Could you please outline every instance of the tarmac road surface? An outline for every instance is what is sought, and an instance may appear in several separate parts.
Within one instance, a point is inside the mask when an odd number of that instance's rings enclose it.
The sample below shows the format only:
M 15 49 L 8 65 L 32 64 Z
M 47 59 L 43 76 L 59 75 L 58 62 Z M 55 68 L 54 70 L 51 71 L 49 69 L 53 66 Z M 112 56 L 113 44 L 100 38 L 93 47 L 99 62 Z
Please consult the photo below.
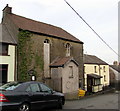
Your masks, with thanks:
M 78 100 L 70 101 L 66 101 L 66 103 L 64 107 L 62 108 L 65 109 L 118 109 L 118 106 L 119 106 L 120 109 L 120 104 L 118 105 L 118 101 L 120 101 L 119 98 L 120 100 L 120 93 L 106 93 L 108 94 L 104 94 L 91 97 L 85 98 Z
M 120 111 L 120 92 L 118 93 L 109 93 L 98 95 L 87 97 L 77 100 L 66 101 L 65 105 L 64 105 L 62 110 L 54 109 L 49 109 L 46 111 L 98 111 L 96 110 L 100 111 Z M 95 110 L 93 110 L 94 108 Z

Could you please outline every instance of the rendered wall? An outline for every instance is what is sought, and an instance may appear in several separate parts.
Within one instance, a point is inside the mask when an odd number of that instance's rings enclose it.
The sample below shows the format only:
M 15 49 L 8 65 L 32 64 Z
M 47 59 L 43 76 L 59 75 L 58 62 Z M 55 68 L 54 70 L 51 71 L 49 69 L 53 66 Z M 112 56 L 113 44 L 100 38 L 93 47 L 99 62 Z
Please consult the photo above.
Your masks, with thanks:
M 50 63 L 54 61 L 57 57 L 65 57 L 66 55 L 66 46 L 65 48 L 66 43 L 70 43 L 72 47 L 71 48 L 71 55 L 77 62 L 79 64 L 78 69 L 78 74 L 80 75 L 78 75 L 81 80 L 83 80 L 83 44 L 73 42 L 60 39 L 58 39 L 56 38 L 43 35 L 33 34 L 31 38 L 30 45 L 31 43 L 32 51 L 33 55 L 34 53 L 32 60 L 33 58 L 32 63 L 33 64 L 30 64 L 29 68 L 31 69 L 36 66 L 35 59 L 34 58 L 35 55 L 38 55 L 44 62 L 44 54 L 45 56 L 44 49 L 44 43 L 45 39 L 48 39 L 49 40 L 50 48 L 50 56 L 49 60 L 50 58 Z M 41 70 L 38 66 L 38 68 L 36 67 L 37 75 L 37 80 L 43 81 L 42 80 L 42 79 L 46 78 L 43 70 Z M 47 68 L 46 68 L 47 71 L 49 69 Z M 44 69 L 45 71 L 45 67 Z
M 84 64 L 84 70 L 85 84 L 85 88 L 87 91 L 87 74 L 96 74 L 102 76 L 103 78 L 101 78 L 101 84 L 104 86 L 108 86 L 110 84 L 109 81 L 109 65 L 98 65 L 90 64 Z M 94 67 L 96 66 L 96 73 Z M 104 72 L 103 68 L 105 66 L 105 70 Z M 106 80 L 103 79 L 105 79 L 104 76 L 105 75 L 106 76 Z
M 71 62 L 68 64 L 63 68 L 62 69 L 62 92 L 65 93 L 71 93 L 78 92 L 79 86 L 79 80 L 78 71 L 78 67 L 76 66 L 77 65 L 72 62 Z M 69 73 L 70 69 L 69 71 L 69 66 L 73 66 L 73 77 L 70 77 L 70 71 Z
M 10 81 L 14 81 L 15 71 L 15 46 L 13 45 L 9 45 L 8 52 L 8 56 L 0 56 L 0 64 L 8 64 L 8 76 L 7 81 L 9 82 Z

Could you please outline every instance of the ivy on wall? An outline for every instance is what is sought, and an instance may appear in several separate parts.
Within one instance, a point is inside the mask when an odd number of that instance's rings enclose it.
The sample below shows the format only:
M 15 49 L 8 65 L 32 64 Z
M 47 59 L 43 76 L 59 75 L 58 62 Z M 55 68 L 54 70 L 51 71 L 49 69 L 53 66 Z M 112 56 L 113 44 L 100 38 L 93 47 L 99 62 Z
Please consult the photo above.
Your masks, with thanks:
M 35 54 L 35 59 L 36 67 L 39 67 L 41 70 L 42 72 L 44 69 L 44 62 L 42 58 L 42 57 L 37 54 Z
M 18 35 L 18 45 L 17 49 L 18 55 L 18 81 L 27 81 L 31 80 L 29 75 L 28 73 L 30 69 L 31 71 L 31 69 L 35 71 L 36 72 L 35 74 L 37 77 L 37 68 L 39 68 L 42 73 L 44 69 L 44 63 L 43 58 L 37 51 L 37 53 L 32 51 L 32 47 L 34 47 L 34 44 L 32 40 L 31 41 L 32 33 L 29 32 L 24 30 L 21 30 Z M 34 67 L 31 67 L 33 63 L 34 63 Z
M 31 55 L 30 53 L 31 53 L 31 46 L 27 47 L 27 46 L 30 41 L 31 37 L 31 33 L 27 31 L 23 30 L 21 30 L 18 35 L 18 45 L 17 49 L 18 55 L 18 80 L 21 81 L 26 81 L 30 79 L 29 75 L 27 74 L 28 72 L 28 66 L 31 60 L 31 56 L 30 58 Z M 29 56 L 28 54 L 29 54 L 30 54 Z

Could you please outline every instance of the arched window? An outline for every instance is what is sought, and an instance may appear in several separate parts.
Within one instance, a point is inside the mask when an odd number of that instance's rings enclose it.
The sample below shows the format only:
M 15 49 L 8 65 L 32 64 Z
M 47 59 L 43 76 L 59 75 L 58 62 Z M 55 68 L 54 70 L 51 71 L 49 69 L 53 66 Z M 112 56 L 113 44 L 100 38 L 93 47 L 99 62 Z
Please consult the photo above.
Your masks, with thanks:
M 44 76 L 45 78 L 49 78 L 50 76 L 49 68 L 50 60 L 50 40 L 49 39 L 45 39 L 44 42 Z
M 46 39 L 45 38 L 44 43 L 49 43 L 49 41 L 50 40 Z
M 66 45 L 66 56 L 70 56 L 70 52 L 71 46 L 68 42 Z

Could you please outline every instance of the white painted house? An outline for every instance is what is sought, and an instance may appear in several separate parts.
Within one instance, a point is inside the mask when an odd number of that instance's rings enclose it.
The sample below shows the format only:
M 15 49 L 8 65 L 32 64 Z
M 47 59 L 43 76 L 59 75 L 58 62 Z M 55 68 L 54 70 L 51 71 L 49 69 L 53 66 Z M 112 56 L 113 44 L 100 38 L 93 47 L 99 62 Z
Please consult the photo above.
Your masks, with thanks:
M 92 55 L 84 55 L 84 70 L 85 86 L 85 90 L 89 92 L 98 92 L 103 90 L 103 88 L 109 86 L 110 83 L 108 82 L 110 81 L 109 78 L 109 65 L 105 62 L 97 57 Z
M 4 24 L 0 24 L 0 50 L 1 48 L 0 53 L 0 80 L 1 80 L 0 82 L 5 83 L 11 81 L 15 81 L 16 79 L 16 43 L 17 43 L 12 36 L 11 32 L 9 31 L 8 30 L 6 25 Z

